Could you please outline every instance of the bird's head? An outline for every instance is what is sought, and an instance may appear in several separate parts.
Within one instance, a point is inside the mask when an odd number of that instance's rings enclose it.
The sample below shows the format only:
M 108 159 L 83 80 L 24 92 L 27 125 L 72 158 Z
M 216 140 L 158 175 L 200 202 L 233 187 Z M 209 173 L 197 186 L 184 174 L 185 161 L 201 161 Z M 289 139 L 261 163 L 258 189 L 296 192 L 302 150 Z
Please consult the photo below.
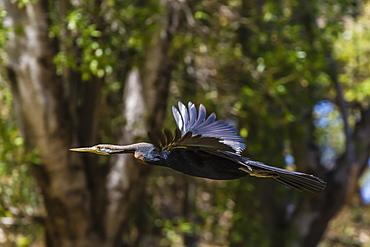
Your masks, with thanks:
M 129 145 L 119 146 L 121 145 L 101 144 L 95 145 L 91 147 L 72 148 L 70 151 L 83 152 L 93 153 L 103 155 L 119 154 L 124 153 L 134 153 L 135 151 L 152 147 L 152 145 L 148 143 L 138 143 L 136 144 Z
M 109 155 L 114 153 L 114 148 L 113 150 L 111 146 L 113 146 L 114 145 L 99 144 L 91 147 L 87 147 L 75 148 L 70 149 L 70 151 L 83 152 L 93 153 L 103 155 Z

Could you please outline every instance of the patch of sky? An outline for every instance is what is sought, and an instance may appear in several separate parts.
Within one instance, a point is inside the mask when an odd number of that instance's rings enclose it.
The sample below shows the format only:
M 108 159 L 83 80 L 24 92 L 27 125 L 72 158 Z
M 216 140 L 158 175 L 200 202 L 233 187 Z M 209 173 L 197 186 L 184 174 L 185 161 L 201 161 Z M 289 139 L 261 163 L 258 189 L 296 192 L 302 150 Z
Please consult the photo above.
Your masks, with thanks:
M 334 104 L 328 101 L 320 101 L 319 103 L 315 105 L 313 110 L 314 110 L 315 119 L 314 122 L 315 126 L 320 128 L 324 128 L 328 127 L 330 123 L 330 119 L 328 117 L 330 113 L 334 110 Z
M 363 203 L 369 205 L 370 203 L 370 157 L 368 160 L 368 165 L 365 172 L 364 173 L 361 178 L 360 183 L 360 193 L 361 199 Z
M 293 165 L 295 161 L 294 157 L 290 154 L 286 154 L 284 158 L 285 159 L 285 163 L 287 166 L 292 165 Z
M 335 164 L 335 160 L 340 153 L 343 152 L 345 139 L 343 131 L 343 120 L 340 113 L 332 102 L 324 100 L 318 102 L 314 107 L 313 111 L 314 119 L 314 124 L 316 131 L 316 141 L 320 148 L 321 154 L 321 164 L 331 169 Z

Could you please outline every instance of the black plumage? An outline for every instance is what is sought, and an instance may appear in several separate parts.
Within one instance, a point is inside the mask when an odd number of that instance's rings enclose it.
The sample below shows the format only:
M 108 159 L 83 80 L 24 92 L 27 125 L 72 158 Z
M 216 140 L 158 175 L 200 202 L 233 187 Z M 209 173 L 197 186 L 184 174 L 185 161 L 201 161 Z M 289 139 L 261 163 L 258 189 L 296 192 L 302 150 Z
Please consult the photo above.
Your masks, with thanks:
M 287 170 L 266 165 L 260 162 L 249 159 L 240 155 L 246 146 L 243 138 L 238 134 L 238 130 L 232 126 L 216 119 L 216 115 L 213 112 L 207 119 L 206 110 L 201 104 L 198 111 L 193 103 L 189 102 L 187 107 L 179 101 L 178 108 L 172 107 L 172 112 L 178 127 L 177 127 L 173 134 L 170 130 L 148 132 L 151 143 L 140 143 L 124 146 L 105 144 L 101 144 L 86 148 L 79 148 L 71 149 L 72 151 L 89 152 L 100 154 L 108 154 L 133 153 L 135 158 L 144 163 L 151 165 L 164 166 L 192 176 L 200 177 L 219 180 L 229 180 L 243 177 L 247 175 L 258 177 L 271 178 L 287 186 L 300 191 L 306 191 L 313 192 L 322 190 L 326 187 L 326 183 L 321 179 L 312 175 Z

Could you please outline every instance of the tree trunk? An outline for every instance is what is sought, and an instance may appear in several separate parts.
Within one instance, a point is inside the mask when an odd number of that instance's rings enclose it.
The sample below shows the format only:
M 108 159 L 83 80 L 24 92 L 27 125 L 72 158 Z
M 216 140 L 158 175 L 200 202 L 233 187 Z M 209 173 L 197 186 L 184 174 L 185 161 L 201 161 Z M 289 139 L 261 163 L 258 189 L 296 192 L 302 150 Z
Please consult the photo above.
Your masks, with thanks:
M 126 83 L 123 99 L 125 106 L 123 113 L 126 124 L 122 130 L 122 138 L 119 142 L 123 144 L 135 142 L 139 138 L 143 139 L 147 134 L 148 130 L 154 129 L 158 129 L 162 126 L 165 115 L 172 67 L 168 56 L 168 52 L 174 31 L 177 27 L 166 22 L 163 18 L 162 22 L 164 26 L 154 33 L 151 43 L 147 48 L 143 69 L 140 74 L 139 69 L 135 68 L 129 73 Z M 105 220 L 105 224 L 107 231 L 107 240 L 108 246 L 119 246 L 121 242 L 122 222 L 126 221 L 132 207 L 138 199 L 145 191 L 146 181 L 151 169 L 148 165 L 138 165 L 134 157 L 121 155 L 112 159 L 110 172 L 107 180 L 108 206 Z M 168 4 L 168 13 L 174 13 L 178 12 L 173 6 L 175 1 Z M 170 21 L 177 17 L 171 17 Z
M 147 177 L 150 171 L 147 166 L 136 164 L 131 156 L 118 156 L 113 159 L 110 168 L 98 166 L 95 161 L 99 157 L 69 152 L 70 147 L 96 144 L 103 84 L 102 79 L 94 78 L 88 82 L 81 83 L 80 73 L 70 70 L 66 78 L 57 75 L 53 59 L 59 48 L 57 42 L 49 37 L 50 18 L 47 1 L 30 2 L 19 8 L 18 2 L 2 1 L 7 14 L 7 22 L 12 30 L 8 44 L 9 63 L 7 69 L 19 126 L 29 148 L 37 148 L 41 163 L 32 166 L 37 181 L 41 189 L 47 213 L 45 221 L 47 246 L 69 247 L 74 246 L 121 246 L 122 242 L 121 234 L 131 209 L 144 190 Z M 148 129 L 161 126 L 165 114 L 171 70 L 167 55 L 172 36 L 169 30 L 170 25 L 164 20 L 162 28 L 154 33 L 152 44 L 148 49 L 144 70 L 141 77 L 138 69 L 133 69 L 127 79 L 124 96 L 124 106 L 123 115 L 128 123 L 123 127 L 121 143 L 129 143 L 145 136 Z M 167 35 L 159 35 L 163 30 Z
M 97 239 L 96 232 L 90 231 L 92 219 L 90 214 L 91 198 L 91 192 L 89 191 L 82 160 L 68 151 L 73 139 L 72 130 L 74 129 L 61 78 L 57 76 L 53 59 L 57 50 L 55 42 L 48 37 L 49 22 L 47 5 L 40 1 L 35 4 L 27 4 L 22 8 L 18 8 L 18 2 L 4 1 L 4 5 L 8 15 L 7 17 L 13 30 L 9 38 L 8 47 L 9 58 L 8 73 L 16 110 L 22 132 L 28 145 L 37 149 L 40 157 L 41 163 L 33 167 L 44 197 L 45 207 L 47 212 L 46 223 L 46 231 L 49 246 L 93 246 Z

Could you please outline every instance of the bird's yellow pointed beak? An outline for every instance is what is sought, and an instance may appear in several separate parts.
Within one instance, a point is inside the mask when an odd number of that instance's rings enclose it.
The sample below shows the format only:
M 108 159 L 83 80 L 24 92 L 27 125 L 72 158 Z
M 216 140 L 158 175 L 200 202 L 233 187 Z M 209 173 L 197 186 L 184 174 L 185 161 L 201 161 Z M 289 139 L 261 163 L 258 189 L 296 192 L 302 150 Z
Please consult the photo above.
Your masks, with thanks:
M 98 148 L 94 146 L 92 147 L 88 147 L 76 148 L 68 149 L 71 151 L 81 152 L 85 152 L 99 154 L 98 149 Z

